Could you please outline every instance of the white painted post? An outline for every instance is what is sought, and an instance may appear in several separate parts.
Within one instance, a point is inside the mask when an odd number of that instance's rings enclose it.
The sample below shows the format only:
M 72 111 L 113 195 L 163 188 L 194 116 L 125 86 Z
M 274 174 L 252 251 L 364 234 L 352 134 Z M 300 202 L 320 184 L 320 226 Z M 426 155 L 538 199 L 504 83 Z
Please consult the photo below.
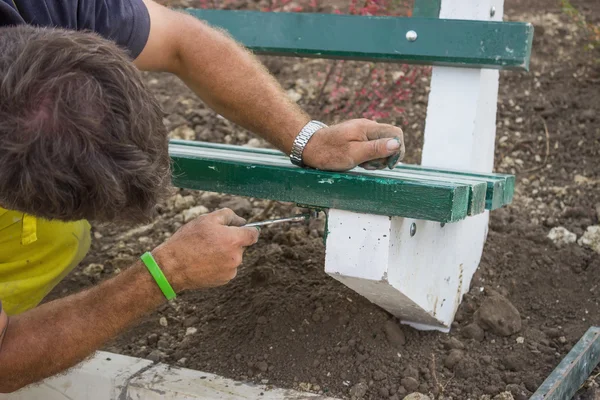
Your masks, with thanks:
M 416 328 L 448 331 L 464 294 L 468 291 L 472 276 L 478 267 L 487 233 L 488 213 L 468 218 L 463 221 L 442 226 L 438 223 L 396 217 L 392 218 L 330 210 L 329 215 L 325 271 L 362 295 Z M 491 172 L 493 166 L 499 74 L 497 70 L 433 67 L 431 85 L 425 129 L 422 165 L 485 172 Z M 454 19 L 501 20 L 503 13 L 503 0 L 442 0 L 440 18 Z M 417 230 L 413 237 L 410 233 L 413 222 Z

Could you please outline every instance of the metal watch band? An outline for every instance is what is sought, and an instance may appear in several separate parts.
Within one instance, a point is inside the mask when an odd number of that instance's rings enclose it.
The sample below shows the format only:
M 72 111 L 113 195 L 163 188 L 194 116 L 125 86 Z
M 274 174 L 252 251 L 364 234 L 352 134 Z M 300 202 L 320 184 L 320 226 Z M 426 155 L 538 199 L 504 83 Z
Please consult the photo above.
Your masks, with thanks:
M 316 132 L 320 129 L 327 127 L 327 125 L 319 121 L 311 120 L 303 127 L 295 139 L 291 149 L 290 159 L 293 164 L 302 167 L 304 167 L 302 156 L 304 149 L 312 136 Z

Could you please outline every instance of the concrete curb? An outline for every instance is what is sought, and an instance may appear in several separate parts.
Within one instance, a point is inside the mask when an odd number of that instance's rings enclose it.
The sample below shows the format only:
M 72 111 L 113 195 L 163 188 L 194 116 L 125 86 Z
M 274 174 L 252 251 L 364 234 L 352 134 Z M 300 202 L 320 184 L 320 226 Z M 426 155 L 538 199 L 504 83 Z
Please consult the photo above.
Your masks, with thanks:
M 170 400 L 217 399 L 221 400 L 258 399 L 272 400 L 277 399 L 300 400 L 335 400 L 335 399 L 314 394 L 275 388 L 265 385 L 255 385 L 239 382 L 216 375 L 188 369 L 174 367 L 159 363 L 155 364 L 148 360 L 104 352 L 97 352 L 94 356 L 85 361 L 63 374 L 49 378 L 38 384 L 30 386 L 10 395 L 0 395 L 1 400 L 141 400 L 165 399 Z

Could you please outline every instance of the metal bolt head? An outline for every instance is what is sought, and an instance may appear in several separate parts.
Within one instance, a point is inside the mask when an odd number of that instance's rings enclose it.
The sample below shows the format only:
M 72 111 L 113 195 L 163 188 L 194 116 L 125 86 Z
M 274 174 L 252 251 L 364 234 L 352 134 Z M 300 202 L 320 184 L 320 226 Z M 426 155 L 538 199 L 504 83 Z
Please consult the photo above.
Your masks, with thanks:
M 406 39 L 411 42 L 412 42 L 416 41 L 418 36 L 417 35 L 416 31 L 412 30 L 411 30 L 406 33 Z
M 417 228 L 416 225 L 417 224 L 413 222 L 410 227 L 410 235 L 411 237 L 415 236 Z
M 496 9 L 493 5 L 490 10 L 490 17 L 494 17 L 496 13 Z

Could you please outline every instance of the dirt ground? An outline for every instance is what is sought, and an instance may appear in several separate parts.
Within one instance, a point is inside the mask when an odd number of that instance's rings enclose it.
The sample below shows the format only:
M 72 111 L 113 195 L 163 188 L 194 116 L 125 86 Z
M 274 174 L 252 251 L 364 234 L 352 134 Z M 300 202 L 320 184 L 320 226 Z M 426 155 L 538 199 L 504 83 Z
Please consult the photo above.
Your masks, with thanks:
M 323 219 L 304 225 L 276 226 L 263 230 L 259 243 L 248 251 L 238 277 L 226 287 L 186 293 L 144 318 L 136 326 L 105 346 L 107 350 L 240 379 L 347 398 L 402 399 L 406 393 L 417 391 L 438 399 L 482 399 L 508 390 L 516 400 L 527 399 L 590 326 L 600 324 L 600 254 L 576 243 L 558 246 L 546 237 L 552 228 L 561 226 L 581 237 L 589 226 L 600 225 L 600 67 L 598 50 L 584 50 L 585 39 L 581 29 L 562 13 L 557 1 L 506 0 L 506 19 L 532 22 L 536 28 L 530 72 L 501 72 L 495 160 L 495 171 L 517 174 L 515 201 L 509 206 L 491 213 L 490 231 L 479 269 L 449 334 L 417 331 L 399 324 L 393 317 L 324 273 Z M 293 214 L 294 204 L 272 204 L 263 200 L 181 190 L 160 207 L 160 218 L 144 227 L 94 226 L 94 244 L 84 263 L 55 289 L 48 299 L 68 295 L 118 274 L 144 252 L 159 244 L 181 226 L 194 206 L 204 206 L 209 211 L 228 206 L 243 216 L 277 217 Z M 226 143 L 266 146 L 265 142 L 213 113 L 174 77 L 149 73 L 146 79 L 167 112 L 165 122 L 174 136 Z M 286 89 L 297 92 L 301 106 L 313 107 L 320 77 L 331 61 L 272 58 L 261 58 Z M 419 162 L 428 89 L 427 68 L 404 104 L 405 114 L 386 120 L 401 125 L 407 134 L 407 162 Z M 489 307 L 510 310 L 521 325 L 517 331 L 504 337 L 481 321 L 481 315 Z M 600 3 L 596 0 L 572 1 L 591 21 L 600 22 Z M 598 385 L 590 382 L 577 399 L 592 399 Z

